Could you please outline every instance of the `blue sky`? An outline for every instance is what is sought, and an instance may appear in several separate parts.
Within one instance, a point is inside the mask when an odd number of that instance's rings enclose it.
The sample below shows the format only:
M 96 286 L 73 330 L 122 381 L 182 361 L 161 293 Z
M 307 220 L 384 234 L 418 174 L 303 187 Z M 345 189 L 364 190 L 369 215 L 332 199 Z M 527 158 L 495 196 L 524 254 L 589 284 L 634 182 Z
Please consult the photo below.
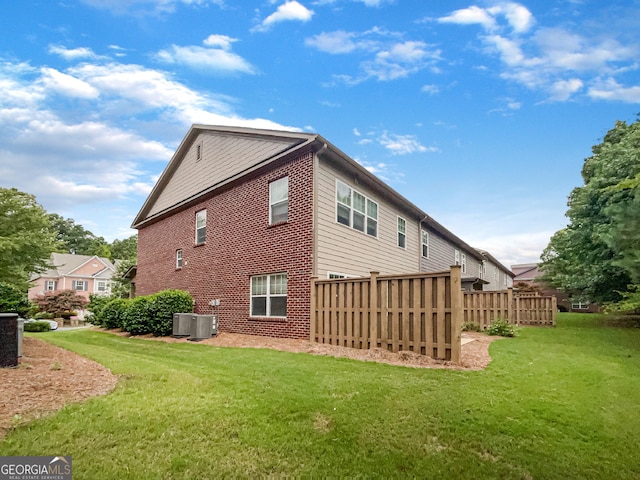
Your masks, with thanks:
M 205 0 L 0 0 L 0 186 L 31 192 L 47 210 L 70 218 L 109 240 L 131 236 L 130 223 L 191 123 L 296 129 L 321 134 L 473 246 L 489 250 L 506 265 L 537 261 L 550 236 L 565 225 L 566 199 L 572 188 L 581 184 L 580 170 L 584 159 L 618 119 L 633 122 L 640 109 L 640 2 L 575 0 L 508 2 L 373 0 L 259 1 Z

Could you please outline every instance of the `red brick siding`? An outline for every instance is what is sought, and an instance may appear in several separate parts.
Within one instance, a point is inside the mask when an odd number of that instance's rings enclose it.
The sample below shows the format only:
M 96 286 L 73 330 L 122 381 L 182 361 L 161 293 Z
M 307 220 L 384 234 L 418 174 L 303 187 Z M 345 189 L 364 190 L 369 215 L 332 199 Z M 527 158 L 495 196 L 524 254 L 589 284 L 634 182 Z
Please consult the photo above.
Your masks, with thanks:
M 313 219 L 313 155 L 309 153 L 243 182 L 196 205 L 139 230 L 138 243 L 138 267 L 136 281 L 137 295 L 145 295 L 169 288 L 188 290 L 196 300 L 196 313 L 212 313 L 213 309 L 207 304 L 214 299 L 220 299 L 222 304 L 217 309 L 220 331 L 279 337 L 309 338 L 310 276 L 312 271 Z M 250 319 L 250 276 L 286 272 L 288 276 L 287 319 Z M 289 206 L 287 223 L 269 226 L 269 182 L 289 175 Z M 195 247 L 195 212 L 207 208 L 206 244 Z M 183 256 L 183 269 L 175 270 L 175 251 L 182 248 Z

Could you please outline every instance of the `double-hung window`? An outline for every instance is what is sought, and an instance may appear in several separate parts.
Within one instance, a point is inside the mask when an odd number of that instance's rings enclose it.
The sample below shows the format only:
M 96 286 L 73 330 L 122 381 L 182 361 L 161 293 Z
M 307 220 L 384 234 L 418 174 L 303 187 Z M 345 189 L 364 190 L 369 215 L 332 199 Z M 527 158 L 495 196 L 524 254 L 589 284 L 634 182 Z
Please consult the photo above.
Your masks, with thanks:
M 461 256 L 461 271 L 462 273 L 466 273 L 466 254 L 462 253 Z
M 454 265 L 461 265 L 460 252 L 458 249 L 455 249 L 454 252 Z
M 96 283 L 96 291 L 102 293 L 107 292 L 108 290 L 108 282 L 103 280 L 98 280 Z
M 176 252 L 176 259 L 175 257 L 176 265 L 176 269 L 181 269 L 183 265 L 183 254 L 182 249 L 177 249 Z
M 253 317 L 286 317 L 287 301 L 287 273 L 279 273 L 277 274 L 255 276 L 251 277 L 251 308 L 250 315 Z
M 272 224 L 287 222 L 288 218 L 288 177 L 284 177 L 269 183 L 269 202 L 270 206 L 269 217 L 269 223 Z
M 406 248 L 406 220 L 401 217 L 397 217 L 397 243 L 398 247 L 402 248 Z
M 86 291 L 89 283 L 83 280 L 73 280 L 72 283 L 72 289 L 78 291 Z
M 45 286 L 45 290 L 48 291 L 55 291 L 56 283 L 54 280 L 47 280 Z
M 364 195 L 338 180 L 336 186 L 336 218 L 337 222 L 374 237 L 377 237 L 378 212 L 378 204 Z
M 423 257 L 428 259 L 429 257 L 429 232 L 424 230 L 421 231 L 422 255 Z
M 196 212 L 195 244 L 198 245 L 205 243 L 206 239 L 206 231 L 207 213 L 206 209 Z

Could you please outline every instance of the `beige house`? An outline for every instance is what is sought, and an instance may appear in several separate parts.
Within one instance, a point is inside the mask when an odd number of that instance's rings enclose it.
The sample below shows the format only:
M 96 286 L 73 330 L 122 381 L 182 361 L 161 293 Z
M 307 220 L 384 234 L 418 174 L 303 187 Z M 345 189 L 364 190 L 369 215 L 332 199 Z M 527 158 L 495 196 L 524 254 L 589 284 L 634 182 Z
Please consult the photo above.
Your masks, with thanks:
M 72 290 L 88 299 L 90 294 L 110 295 L 111 291 L 111 278 L 116 270 L 115 265 L 109 260 L 103 257 L 71 254 L 53 253 L 50 262 L 51 268 L 44 272 L 32 276 L 32 286 L 28 291 L 28 299 L 32 299 L 47 292 L 54 292 L 64 290 Z

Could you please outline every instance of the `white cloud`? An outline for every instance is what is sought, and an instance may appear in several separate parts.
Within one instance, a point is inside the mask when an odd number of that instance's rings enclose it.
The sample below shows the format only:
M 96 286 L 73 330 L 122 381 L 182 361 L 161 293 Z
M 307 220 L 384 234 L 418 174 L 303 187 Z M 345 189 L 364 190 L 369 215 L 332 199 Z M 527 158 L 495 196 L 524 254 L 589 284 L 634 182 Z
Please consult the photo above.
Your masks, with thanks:
M 49 53 L 58 55 L 69 61 L 73 61 L 81 59 L 94 59 L 98 57 L 91 49 L 86 47 L 82 47 L 71 49 L 58 45 L 49 45 L 48 50 Z
M 340 54 L 349 53 L 355 50 L 359 47 L 359 44 L 353 41 L 355 34 L 353 33 L 343 31 L 328 32 L 323 32 L 312 37 L 305 39 L 305 44 L 308 46 L 314 47 L 321 51 L 333 54 Z
M 590 97 L 595 99 L 620 101 L 628 103 L 640 103 L 640 86 L 625 87 L 621 85 L 613 78 L 607 78 L 609 79 L 597 81 L 593 87 L 589 88 L 588 93 Z
M 567 80 L 560 80 L 552 84 L 549 89 L 550 93 L 550 100 L 555 101 L 566 101 L 577 92 L 583 88 L 583 82 L 579 79 L 574 78 Z
M 116 14 L 136 13 L 139 14 L 162 14 L 173 13 L 178 5 L 195 6 L 205 6 L 211 4 L 224 5 L 224 0 L 80 0 L 84 3 L 94 7 L 111 11 Z
M 285 21 L 299 21 L 306 22 L 310 20 L 314 13 L 295 0 L 289 0 L 278 7 L 276 11 L 264 19 L 261 24 L 253 29 L 255 31 L 266 31 L 276 24 Z
M 435 147 L 426 147 L 420 143 L 416 136 L 412 135 L 401 135 L 389 133 L 385 131 L 378 140 L 381 145 L 391 152 L 392 155 L 403 155 L 415 153 L 437 152 L 439 150 Z
M 44 89 L 56 92 L 66 96 L 73 97 L 90 99 L 97 98 L 99 94 L 98 90 L 87 83 L 81 80 L 48 67 L 42 67 L 42 77 L 41 81 Z
M 440 92 L 440 88 L 436 85 L 430 84 L 429 85 L 425 85 L 421 88 L 421 92 L 426 93 L 432 95 L 434 95 Z
M 232 42 L 237 40 L 221 35 L 211 35 L 203 42 L 208 47 L 192 46 L 181 46 L 173 45 L 167 49 L 161 51 L 156 54 L 156 58 L 161 61 L 172 64 L 181 64 L 195 69 L 221 73 L 240 73 L 255 74 L 255 69 L 251 64 L 238 55 L 229 51 Z
M 438 19 L 439 23 L 451 23 L 465 25 L 476 24 L 482 25 L 485 29 L 490 30 L 494 29 L 496 25 L 494 17 L 485 9 L 475 6 L 471 6 L 467 8 L 456 10 L 452 14 Z

